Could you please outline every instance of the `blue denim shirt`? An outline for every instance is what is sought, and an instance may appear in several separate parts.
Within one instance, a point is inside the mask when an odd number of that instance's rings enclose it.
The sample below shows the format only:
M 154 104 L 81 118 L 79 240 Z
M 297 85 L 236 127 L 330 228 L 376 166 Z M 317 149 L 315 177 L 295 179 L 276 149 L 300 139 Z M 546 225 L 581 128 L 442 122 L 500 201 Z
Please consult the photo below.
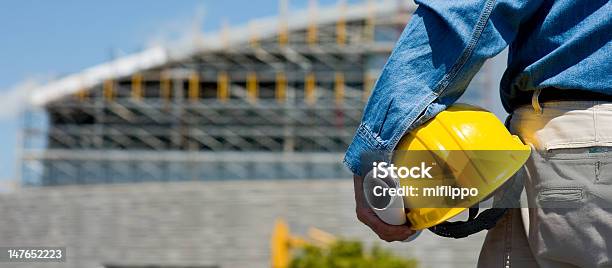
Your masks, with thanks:
M 557 1 L 535 0 L 418 0 L 419 6 L 403 32 L 375 85 L 364 112 L 363 118 L 345 155 L 345 163 L 356 175 L 362 175 L 361 155 L 370 152 L 391 152 L 403 135 L 431 118 L 457 100 L 486 59 L 494 56 L 509 46 L 508 66 L 502 79 L 500 88 L 503 105 L 510 113 L 519 99 L 536 89 L 549 87 L 579 89 L 612 94 L 612 3 L 607 0 L 561 0 Z

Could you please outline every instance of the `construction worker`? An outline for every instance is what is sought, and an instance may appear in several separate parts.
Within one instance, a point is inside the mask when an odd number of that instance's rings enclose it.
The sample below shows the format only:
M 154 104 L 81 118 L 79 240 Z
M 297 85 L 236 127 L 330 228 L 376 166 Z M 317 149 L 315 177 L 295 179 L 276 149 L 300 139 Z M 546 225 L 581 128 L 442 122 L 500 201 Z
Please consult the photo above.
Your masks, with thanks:
M 527 164 L 515 177 L 524 183 L 529 209 L 511 208 L 487 235 L 479 257 L 479 267 L 612 267 L 612 17 L 612 3 L 608 0 L 486 0 L 472 1 L 462 0 L 446 1 L 418 0 L 418 7 L 403 33 L 375 85 L 354 138 L 346 153 L 344 161 L 354 174 L 357 218 L 386 241 L 403 241 L 416 232 L 407 225 L 396 226 L 383 223 L 366 204 L 362 190 L 362 178 L 373 165 L 361 159 L 364 154 L 375 151 L 392 152 L 405 133 L 415 129 L 454 103 L 462 94 L 485 60 L 496 55 L 509 46 L 508 65 L 500 84 L 502 103 L 509 114 L 508 128 L 532 148 Z

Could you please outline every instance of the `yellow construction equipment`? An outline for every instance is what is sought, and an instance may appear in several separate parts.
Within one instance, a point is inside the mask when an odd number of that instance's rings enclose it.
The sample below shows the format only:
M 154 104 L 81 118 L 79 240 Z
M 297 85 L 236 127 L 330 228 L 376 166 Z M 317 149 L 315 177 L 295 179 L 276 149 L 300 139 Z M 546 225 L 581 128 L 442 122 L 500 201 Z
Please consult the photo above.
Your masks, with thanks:
M 271 238 L 271 268 L 285 268 L 289 266 L 291 259 L 291 250 L 304 247 L 308 245 L 316 245 L 325 246 L 333 243 L 337 240 L 335 236 L 326 232 L 316 228 L 309 228 L 308 234 L 307 238 L 291 234 L 288 225 L 284 220 L 280 218 L 276 220 L 273 232 Z

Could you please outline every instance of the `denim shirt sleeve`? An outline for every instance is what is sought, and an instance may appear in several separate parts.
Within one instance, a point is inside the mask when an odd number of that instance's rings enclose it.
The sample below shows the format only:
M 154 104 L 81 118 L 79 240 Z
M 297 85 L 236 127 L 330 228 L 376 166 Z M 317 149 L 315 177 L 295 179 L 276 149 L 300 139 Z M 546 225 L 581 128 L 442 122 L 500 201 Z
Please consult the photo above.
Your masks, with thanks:
M 485 60 L 501 52 L 516 36 L 520 25 L 536 10 L 541 1 L 536 0 L 508 0 L 504 1 L 486 0 L 421 0 L 416 2 L 419 6 L 408 23 L 376 82 L 364 111 L 363 118 L 345 155 L 344 162 L 355 175 L 363 175 L 363 168 L 362 155 L 369 152 L 391 152 L 404 134 L 430 119 L 458 99 Z

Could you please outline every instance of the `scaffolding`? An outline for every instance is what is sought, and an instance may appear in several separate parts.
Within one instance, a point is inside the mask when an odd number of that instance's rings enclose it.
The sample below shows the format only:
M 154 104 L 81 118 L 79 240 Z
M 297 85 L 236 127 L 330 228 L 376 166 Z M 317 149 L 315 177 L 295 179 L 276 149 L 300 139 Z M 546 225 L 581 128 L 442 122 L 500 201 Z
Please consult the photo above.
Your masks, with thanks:
M 304 178 L 336 178 L 349 176 L 341 161 L 343 152 L 350 142 L 361 117 L 361 112 L 373 83 L 410 16 L 412 8 L 379 8 L 377 4 L 369 2 L 358 7 L 367 11 L 355 17 L 354 7 L 341 5 L 334 8 L 341 13 L 332 20 L 318 20 L 313 14 L 326 13 L 313 4 L 306 13 L 312 16 L 301 26 L 291 26 L 287 21 L 287 14 L 280 15 L 276 35 L 258 34 L 253 22 L 247 27 L 249 34 L 242 42 L 234 42 L 226 29 L 220 33 L 223 45 L 215 49 L 203 49 L 183 57 L 119 76 L 106 78 L 102 82 L 44 102 L 41 109 L 32 108 L 25 116 L 23 133 L 24 143 L 21 172 L 23 184 L 35 186 L 121 182 L 274 178 L 279 179 Z M 47 123 L 45 127 L 39 126 L 41 113 Z M 42 144 L 38 149 L 31 144 Z

